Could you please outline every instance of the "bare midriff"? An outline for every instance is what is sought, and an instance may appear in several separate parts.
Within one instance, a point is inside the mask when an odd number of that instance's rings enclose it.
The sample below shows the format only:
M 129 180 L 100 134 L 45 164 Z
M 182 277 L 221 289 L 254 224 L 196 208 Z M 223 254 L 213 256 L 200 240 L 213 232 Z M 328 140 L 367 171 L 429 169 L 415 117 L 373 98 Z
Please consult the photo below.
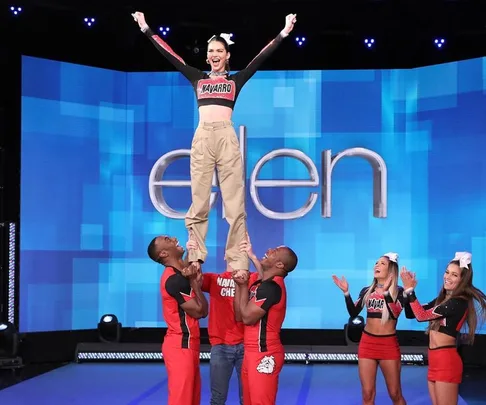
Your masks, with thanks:
M 366 322 L 365 331 L 371 334 L 376 335 L 392 335 L 396 333 L 396 320 L 390 320 L 383 324 L 381 323 L 381 319 L 377 318 L 368 318 Z
M 433 330 L 432 329 L 429 333 L 429 348 L 433 349 L 445 346 L 456 346 L 456 338 L 440 332 Z
M 199 107 L 199 122 L 210 122 L 227 121 L 231 121 L 233 110 L 228 107 L 216 105 L 210 105 L 204 106 Z

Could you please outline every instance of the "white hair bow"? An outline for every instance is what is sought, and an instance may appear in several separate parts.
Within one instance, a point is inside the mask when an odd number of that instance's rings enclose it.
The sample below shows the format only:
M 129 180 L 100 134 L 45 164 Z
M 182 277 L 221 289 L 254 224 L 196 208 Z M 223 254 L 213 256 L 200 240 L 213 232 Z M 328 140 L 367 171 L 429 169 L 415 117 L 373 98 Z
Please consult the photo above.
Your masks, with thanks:
M 219 36 L 224 39 L 227 43 L 229 45 L 231 45 L 235 43 L 230 39 L 232 35 L 233 34 L 221 33 Z M 218 36 L 214 35 L 208 40 L 208 43 L 210 43 L 213 39 L 217 37 Z
M 468 265 L 471 263 L 472 259 L 472 254 L 468 252 L 456 252 L 453 261 L 459 261 L 459 264 L 461 268 L 468 268 Z
M 389 260 L 393 262 L 398 263 L 398 259 L 399 255 L 398 254 L 393 252 L 390 252 L 383 255 L 383 256 L 388 258 Z

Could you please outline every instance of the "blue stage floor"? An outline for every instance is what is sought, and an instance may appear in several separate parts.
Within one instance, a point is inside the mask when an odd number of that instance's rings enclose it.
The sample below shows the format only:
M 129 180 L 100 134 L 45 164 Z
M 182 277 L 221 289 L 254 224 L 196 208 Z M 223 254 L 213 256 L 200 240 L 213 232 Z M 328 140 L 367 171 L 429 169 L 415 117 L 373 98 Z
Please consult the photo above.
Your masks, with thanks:
M 128 364 L 71 364 L 25 381 L 0 391 L 0 405 L 144 405 L 155 404 L 159 405 L 167 403 L 167 379 L 164 364 Z M 327 364 L 323 365 L 308 365 L 286 364 L 281 374 L 277 405 L 320 405 L 325 403 L 325 399 L 331 401 L 333 405 L 361 405 L 360 386 L 356 365 Z M 420 366 L 403 366 L 402 371 L 402 385 L 407 405 L 430 405 L 430 400 L 428 395 L 426 379 L 427 368 Z M 203 385 L 201 404 L 209 404 L 209 366 L 204 362 L 201 366 Z M 379 372 L 378 377 L 376 404 L 390 404 L 383 378 Z M 236 377 L 234 373 L 231 383 L 231 388 L 227 405 L 238 405 Z M 460 399 L 459 404 L 464 405 L 465 401 Z

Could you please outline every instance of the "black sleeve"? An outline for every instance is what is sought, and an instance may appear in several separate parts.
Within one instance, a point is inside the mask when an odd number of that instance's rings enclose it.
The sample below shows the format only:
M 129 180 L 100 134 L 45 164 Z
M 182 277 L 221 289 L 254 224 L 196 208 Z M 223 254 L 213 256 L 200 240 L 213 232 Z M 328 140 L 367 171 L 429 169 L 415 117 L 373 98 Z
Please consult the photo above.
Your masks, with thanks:
M 191 289 L 189 281 L 185 277 L 174 274 L 169 277 L 166 281 L 165 288 L 169 295 L 176 299 L 177 303 L 181 305 L 192 298 L 191 293 Z
M 263 309 L 267 311 L 274 305 L 280 302 L 282 294 L 282 289 L 278 284 L 273 281 L 264 282 L 258 287 L 256 292 L 255 303 Z
M 175 53 L 169 45 L 149 28 L 144 32 L 150 40 L 161 54 L 179 71 L 188 79 L 191 83 L 200 79 L 204 77 L 204 73 L 197 69 L 186 64 L 186 62 L 179 55 Z
M 247 66 L 246 68 L 240 71 L 233 76 L 235 81 L 241 87 L 255 74 L 258 69 L 262 64 L 280 45 L 284 38 L 280 32 L 279 35 L 274 39 L 264 48 L 260 52 Z
M 360 292 L 358 299 L 355 303 L 353 301 L 350 294 L 345 295 L 345 300 L 347 309 L 350 316 L 354 318 L 355 317 L 359 315 L 362 310 L 363 306 L 363 299 L 369 287 L 364 287 Z

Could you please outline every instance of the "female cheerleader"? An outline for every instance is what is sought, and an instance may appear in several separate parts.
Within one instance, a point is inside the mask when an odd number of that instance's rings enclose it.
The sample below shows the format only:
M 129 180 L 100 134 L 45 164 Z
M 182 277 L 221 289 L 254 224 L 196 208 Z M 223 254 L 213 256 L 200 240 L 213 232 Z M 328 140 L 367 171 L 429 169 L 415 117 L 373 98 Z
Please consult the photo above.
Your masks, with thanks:
M 473 343 L 479 320 L 484 322 L 486 311 L 486 295 L 473 285 L 472 255 L 467 252 L 457 252 L 454 258 L 448 265 L 445 272 L 443 285 L 437 298 L 422 306 L 417 299 L 414 291 L 417 284 L 414 274 L 402 268 L 401 277 L 407 298 L 418 322 L 430 322 L 428 329 L 429 339 L 428 362 L 428 386 L 431 399 L 433 405 L 456 405 L 458 401 L 458 389 L 462 380 L 463 364 L 456 348 L 457 338 L 463 326 L 467 324 L 468 333 L 465 337 L 465 342 L 469 344 Z M 478 303 L 478 310 L 474 304 Z
M 232 42 L 229 34 L 215 35 L 208 40 L 207 58 L 206 63 L 210 65 L 211 71 L 206 73 L 187 65 L 183 59 L 172 50 L 170 46 L 152 31 L 147 24 L 143 13 L 137 12 L 131 15 L 142 30 L 165 58 L 190 81 L 195 91 L 199 112 L 199 123 L 192 142 L 190 158 L 190 167 L 192 202 L 185 219 L 186 228 L 194 234 L 198 246 L 198 250 L 190 250 L 189 261 L 197 265 L 205 261 L 207 254 L 205 243 L 208 225 L 209 204 L 213 174 L 216 167 L 226 218 L 229 228 L 225 253 L 225 258 L 229 266 L 236 270 L 249 271 L 248 255 L 238 247 L 245 240 L 246 230 L 246 217 L 243 164 L 237 136 L 231 120 L 235 102 L 242 88 L 267 58 L 276 50 L 283 39 L 289 35 L 296 21 L 296 14 L 289 14 L 286 18 L 285 27 L 250 63 L 247 67 L 234 74 L 229 73 L 230 46 Z
M 344 277 L 340 279 L 333 274 L 333 282 L 344 292 L 347 309 L 351 318 L 357 317 L 365 305 L 367 309 L 367 318 L 365 328 L 358 347 L 358 365 L 362 391 L 363 404 L 368 405 L 374 404 L 376 392 L 376 378 L 378 365 L 384 376 L 390 398 L 395 405 L 402 405 L 406 404 L 402 394 L 400 377 L 401 371 L 401 354 L 396 332 L 396 326 L 397 320 L 405 304 L 402 288 L 397 285 L 398 279 L 398 255 L 394 253 L 387 253 L 378 259 L 374 267 L 374 278 L 371 285 L 362 289 L 355 303 L 350 296 L 348 283 Z M 386 282 L 390 285 L 388 294 L 384 294 L 384 286 Z

